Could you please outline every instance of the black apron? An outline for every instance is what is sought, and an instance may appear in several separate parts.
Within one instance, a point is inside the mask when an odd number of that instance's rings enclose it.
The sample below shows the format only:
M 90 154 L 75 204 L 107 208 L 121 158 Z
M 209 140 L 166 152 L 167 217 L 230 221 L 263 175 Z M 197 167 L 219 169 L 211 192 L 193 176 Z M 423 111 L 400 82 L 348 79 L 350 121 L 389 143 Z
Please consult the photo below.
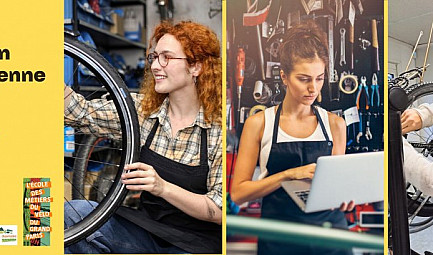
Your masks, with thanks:
M 271 175 L 289 169 L 317 162 L 318 157 L 332 154 L 333 143 L 330 141 L 322 120 L 315 106 L 311 107 L 317 118 L 322 131 L 326 139 L 325 141 L 308 141 L 286 142 L 277 143 L 277 136 L 282 105 L 280 105 L 277 110 L 274 124 L 271 149 L 266 167 L 270 176 Z M 321 226 L 325 222 L 330 222 L 334 228 L 338 228 L 347 229 L 347 223 L 343 213 L 338 210 L 331 210 L 312 213 L 304 213 L 283 189 L 284 188 L 280 188 L 263 198 L 262 205 L 261 217 L 307 224 L 317 225 Z M 294 243 L 286 243 L 260 240 L 259 238 L 258 247 L 258 255 L 271 254 L 321 254 L 351 254 L 351 252 L 344 250 L 327 249 L 314 246 L 314 242 L 307 245 L 302 245 Z
M 152 234 L 159 245 L 163 246 L 174 245 L 190 253 L 222 253 L 222 226 L 214 223 L 199 220 L 186 214 L 162 198 L 153 195 L 143 190 L 140 197 L 140 204 L 138 210 L 125 207 L 119 207 L 117 214 L 138 225 Z M 207 139 L 207 134 L 206 129 L 201 128 L 200 161 L 200 166 L 190 166 L 166 158 L 149 149 L 159 124 L 158 118 L 146 140 L 145 145 L 141 148 L 139 161 L 150 165 L 155 169 L 159 176 L 165 180 L 191 192 L 199 194 L 205 194 L 208 192 L 206 183 L 209 169 L 208 162 Z

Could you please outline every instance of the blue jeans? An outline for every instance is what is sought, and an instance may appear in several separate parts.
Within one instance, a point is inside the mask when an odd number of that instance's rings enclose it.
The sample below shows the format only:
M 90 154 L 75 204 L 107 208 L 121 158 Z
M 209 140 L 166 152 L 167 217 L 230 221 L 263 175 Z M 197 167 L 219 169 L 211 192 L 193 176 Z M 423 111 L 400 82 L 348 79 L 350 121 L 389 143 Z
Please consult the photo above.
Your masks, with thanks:
M 81 241 L 65 248 L 65 254 L 74 254 L 72 253 L 83 254 L 116 253 L 121 254 L 128 253 L 126 254 L 137 253 L 141 254 L 146 253 L 163 254 L 167 253 L 176 254 L 185 254 L 187 252 L 175 246 L 163 247 L 159 245 L 151 234 L 145 230 L 131 222 L 119 216 L 114 215 L 99 229 Z M 66 228 L 81 220 L 77 212 L 84 216 L 90 213 L 93 209 L 89 202 L 84 200 L 75 200 L 64 203 L 64 220 Z M 91 202 L 95 207 L 98 203 Z

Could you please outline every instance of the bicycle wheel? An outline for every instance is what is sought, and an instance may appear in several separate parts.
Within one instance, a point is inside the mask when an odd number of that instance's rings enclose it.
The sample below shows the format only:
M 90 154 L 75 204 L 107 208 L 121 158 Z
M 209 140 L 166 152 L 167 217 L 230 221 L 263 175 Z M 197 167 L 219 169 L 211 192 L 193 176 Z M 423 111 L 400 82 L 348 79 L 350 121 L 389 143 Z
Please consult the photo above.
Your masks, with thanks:
M 72 185 L 73 189 L 71 189 L 72 199 L 82 199 L 83 195 L 93 201 L 99 202 L 103 200 L 103 195 L 107 193 L 108 189 L 101 189 L 101 187 L 111 187 L 111 181 L 115 178 L 106 178 L 108 172 L 112 172 L 117 173 L 117 168 L 111 164 L 119 160 L 113 157 L 121 157 L 120 146 L 116 142 L 106 137 L 98 137 L 94 135 L 83 135 L 77 144 L 78 148 L 76 151 L 76 157 L 73 164 L 73 172 Z M 103 183 L 109 181 L 109 185 Z
M 72 189 L 76 191 L 80 195 L 74 195 L 92 205 L 93 211 L 87 215 L 78 215 L 82 220 L 69 227 L 64 229 L 64 243 L 66 247 L 84 238 L 96 230 L 111 217 L 115 210 L 122 202 L 127 192 L 120 179 L 125 164 L 129 164 L 138 160 L 138 154 L 140 142 L 138 120 L 133 101 L 124 83 L 118 74 L 101 55 L 91 48 L 83 43 L 79 42 L 72 36 L 65 34 L 64 51 L 65 57 L 65 61 L 73 61 L 72 73 L 65 73 L 65 83 L 75 88 L 83 84 L 92 84 L 91 92 L 85 92 L 90 87 L 82 87 L 83 94 L 86 94 L 85 98 L 89 100 L 95 98 L 103 98 L 108 103 L 114 104 L 118 120 L 120 124 L 120 129 L 117 135 L 112 139 L 121 146 L 117 150 L 120 156 L 116 162 L 104 162 L 108 165 L 116 167 L 117 172 L 107 192 L 103 194 L 103 198 L 97 206 L 93 206 L 87 197 L 81 192 L 81 188 L 73 186 L 73 183 L 65 175 L 65 183 L 70 184 Z M 75 154 L 69 155 L 65 155 L 65 169 L 71 169 L 70 161 L 83 160 Z M 74 134 L 77 136 L 83 133 L 79 128 Z M 65 195 L 65 205 L 71 204 Z M 65 215 L 65 218 L 71 216 Z
M 433 200 L 425 196 L 422 192 L 412 185 L 410 183 L 407 187 L 407 192 L 408 212 L 411 216 L 415 212 L 417 216 L 426 217 L 433 216 Z M 417 131 L 408 133 L 407 141 L 417 150 L 425 156 L 433 160 L 433 127 L 427 127 Z M 426 102 L 433 102 L 433 98 L 430 99 L 429 96 L 433 95 L 433 82 L 425 82 L 412 85 L 405 89 L 409 100 L 410 108 L 416 107 L 419 104 Z

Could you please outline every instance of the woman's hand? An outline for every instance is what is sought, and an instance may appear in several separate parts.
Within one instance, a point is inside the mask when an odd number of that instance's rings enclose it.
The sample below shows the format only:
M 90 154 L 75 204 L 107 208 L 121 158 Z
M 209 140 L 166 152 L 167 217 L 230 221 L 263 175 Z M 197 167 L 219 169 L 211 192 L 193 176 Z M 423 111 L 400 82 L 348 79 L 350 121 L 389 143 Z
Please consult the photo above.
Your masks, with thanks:
M 345 202 L 343 202 L 340 206 L 339 210 L 343 212 L 348 211 L 352 211 L 355 207 L 355 203 L 352 199 L 348 204 Z
M 312 179 L 314 175 L 316 167 L 316 163 L 313 163 L 299 167 L 293 168 L 285 171 L 289 180 L 309 179 Z
M 401 116 L 401 120 L 402 134 L 405 134 L 412 131 L 418 130 L 422 128 L 422 122 L 421 117 L 416 110 L 412 109 L 406 109 Z
M 156 196 L 161 196 L 164 192 L 167 185 L 167 182 L 159 176 L 152 166 L 139 162 L 127 165 L 123 168 L 126 170 L 136 170 L 131 172 L 122 174 L 121 178 L 123 184 L 125 184 L 127 189 L 132 190 L 142 190 L 147 191 Z

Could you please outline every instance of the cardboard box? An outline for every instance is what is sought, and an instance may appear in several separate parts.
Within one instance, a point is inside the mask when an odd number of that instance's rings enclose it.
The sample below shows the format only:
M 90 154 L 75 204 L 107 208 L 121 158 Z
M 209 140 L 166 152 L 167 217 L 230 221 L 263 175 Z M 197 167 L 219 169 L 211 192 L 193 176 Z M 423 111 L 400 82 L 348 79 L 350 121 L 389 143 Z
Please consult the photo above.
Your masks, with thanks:
M 141 42 L 144 44 L 146 44 L 147 41 L 146 30 L 143 26 L 141 29 Z
M 124 36 L 124 18 L 115 13 L 113 13 L 112 12 L 111 17 L 114 23 L 114 25 L 110 27 L 110 32 L 116 34 L 121 35 L 119 36 Z
M 72 186 L 70 182 L 66 180 L 64 180 L 64 196 L 67 201 L 73 200 L 72 199 Z

